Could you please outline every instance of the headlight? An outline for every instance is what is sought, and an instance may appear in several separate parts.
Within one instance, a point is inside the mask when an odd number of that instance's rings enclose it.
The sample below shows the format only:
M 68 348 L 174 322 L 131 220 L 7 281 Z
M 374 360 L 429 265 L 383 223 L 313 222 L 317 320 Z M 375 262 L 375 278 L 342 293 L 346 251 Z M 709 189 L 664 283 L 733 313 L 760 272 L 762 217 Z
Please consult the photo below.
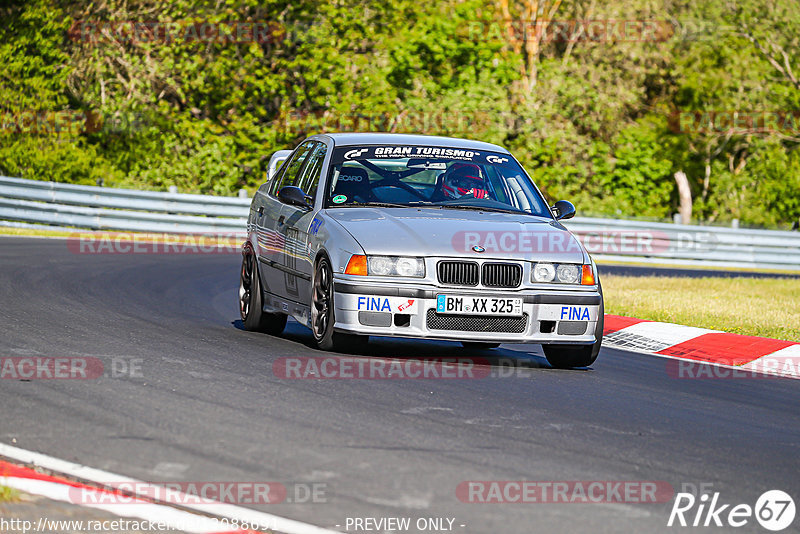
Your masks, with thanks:
M 424 262 L 421 258 L 405 257 L 375 256 L 368 256 L 368 274 L 376 276 L 388 276 L 417 277 L 421 278 L 425 276 L 425 269 Z
M 556 277 L 559 282 L 564 283 L 574 284 L 579 282 L 580 270 L 578 266 L 573 264 L 560 264 L 556 270 Z
M 370 257 L 368 261 L 368 270 L 369 274 L 383 276 L 391 274 L 394 268 L 394 264 L 390 258 L 378 256 L 376 257 Z
M 554 265 L 547 263 L 538 263 L 534 265 L 533 274 L 533 282 L 550 282 L 554 280 L 556 272 Z
M 532 276 L 532 282 L 537 283 L 545 283 L 552 282 L 556 283 L 592 285 L 593 281 L 588 280 L 585 274 L 587 266 L 575 264 L 563 264 L 537 263 L 533 265 Z M 590 274 L 592 266 L 588 266 Z

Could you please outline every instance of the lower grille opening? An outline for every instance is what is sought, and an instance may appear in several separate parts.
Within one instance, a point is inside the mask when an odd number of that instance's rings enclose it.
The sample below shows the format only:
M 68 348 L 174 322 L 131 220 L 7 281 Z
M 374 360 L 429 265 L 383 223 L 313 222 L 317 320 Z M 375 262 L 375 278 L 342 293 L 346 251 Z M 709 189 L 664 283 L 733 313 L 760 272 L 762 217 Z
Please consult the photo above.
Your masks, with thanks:
M 391 326 L 392 321 L 392 314 L 385 312 L 377 312 L 361 311 L 358 313 L 359 323 L 366 326 L 385 327 Z
M 410 326 L 411 314 L 394 314 L 394 325 L 398 327 L 406 327 Z
M 585 334 L 588 326 L 588 321 L 560 321 L 558 327 L 557 333 L 561 335 L 581 335 Z
M 543 333 L 553 333 L 555 330 L 556 322 L 554 321 L 540 321 L 540 332 Z
M 435 309 L 429 309 L 426 318 L 427 328 L 433 330 L 469 331 L 478 332 L 490 332 L 521 333 L 525 332 L 529 315 L 525 314 L 519 317 L 477 316 L 440 314 L 436 313 Z

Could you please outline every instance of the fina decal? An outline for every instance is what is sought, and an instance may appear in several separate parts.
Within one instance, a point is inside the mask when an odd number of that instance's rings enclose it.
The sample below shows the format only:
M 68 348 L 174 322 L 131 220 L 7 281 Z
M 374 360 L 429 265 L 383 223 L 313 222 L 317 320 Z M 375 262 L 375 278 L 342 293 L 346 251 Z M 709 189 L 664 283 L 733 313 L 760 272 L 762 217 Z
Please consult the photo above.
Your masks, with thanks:
M 359 296 L 356 303 L 358 311 L 389 312 L 402 312 L 406 314 L 416 314 L 418 310 L 417 300 L 397 297 L 363 296 Z

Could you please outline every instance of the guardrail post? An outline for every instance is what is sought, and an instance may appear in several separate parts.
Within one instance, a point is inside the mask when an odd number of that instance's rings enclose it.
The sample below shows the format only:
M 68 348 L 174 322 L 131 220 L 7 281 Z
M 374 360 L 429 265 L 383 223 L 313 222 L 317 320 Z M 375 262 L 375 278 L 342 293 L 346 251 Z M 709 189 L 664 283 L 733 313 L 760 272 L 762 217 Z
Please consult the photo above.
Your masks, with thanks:
M 680 213 L 675 213 L 673 216 L 673 220 L 674 224 L 683 224 L 682 217 Z
M 169 193 L 176 194 L 178 193 L 178 187 L 174 185 L 170 185 L 168 189 Z
M 238 197 L 241 198 L 249 198 L 249 195 L 246 189 L 240 189 L 238 193 Z

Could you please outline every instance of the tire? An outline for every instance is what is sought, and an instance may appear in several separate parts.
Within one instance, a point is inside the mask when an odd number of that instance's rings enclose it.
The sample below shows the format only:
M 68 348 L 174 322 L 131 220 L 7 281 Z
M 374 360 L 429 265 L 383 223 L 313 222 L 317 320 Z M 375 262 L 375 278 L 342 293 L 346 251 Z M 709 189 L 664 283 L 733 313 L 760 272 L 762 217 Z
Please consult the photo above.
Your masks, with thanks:
M 334 299 L 333 272 L 327 257 L 323 256 L 317 262 L 312 283 L 311 320 L 311 329 L 315 345 L 318 349 L 326 351 L 336 351 L 347 352 L 356 351 L 364 348 L 368 342 L 369 336 L 341 333 L 334 332 L 335 317 L 334 308 Z
M 250 247 L 246 247 L 243 253 L 242 267 L 240 275 L 239 302 L 240 313 L 245 330 L 261 332 L 271 335 L 278 335 L 283 332 L 287 321 L 287 315 L 280 313 L 264 313 L 263 308 L 263 298 L 255 255 Z
M 543 345 L 543 349 L 547 360 L 553 368 L 560 369 L 568 369 L 580 367 L 588 367 L 596 360 L 597 356 L 594 352 L 595 345 L 579 345 L 575 346 L 567 345 Z
M 559 369 L 567 369 L 579 367 L 589 367 L 595 362 L 599 354 L 601 348 L 604 328 L 604 302 L 602 298 L 602 287 L 600 286 L 601 301 L 598 318 L 595 331 L 596 342 L 591 345 L 543 345 L 543 350 L 547 360 L 552 367 Z
M 482 342 L 470 342 L 462 341 L 461 344 L 465 349 L 474 350 L 489 350 L 497 348 L 500 346 L 500 343 Z

